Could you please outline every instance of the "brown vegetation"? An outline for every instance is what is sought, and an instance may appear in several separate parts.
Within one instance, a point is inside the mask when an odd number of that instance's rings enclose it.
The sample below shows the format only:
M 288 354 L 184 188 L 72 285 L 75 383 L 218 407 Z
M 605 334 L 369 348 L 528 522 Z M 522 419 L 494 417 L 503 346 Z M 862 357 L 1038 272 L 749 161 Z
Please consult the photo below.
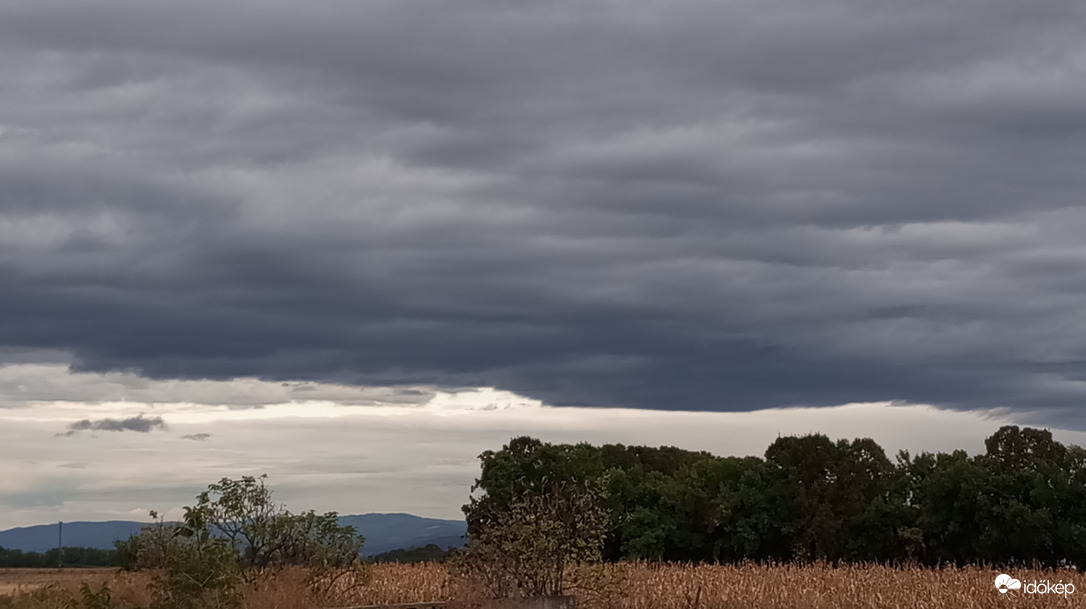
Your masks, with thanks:
M 95 583 L 106 580 L 116 573 L 115 569 L 104 568 L 84 569 L 50 569 L 18 568 L 16 569 L 0 569 L 0 595 L 14 595 L 50 584 L 63 582 L 70 583 L 91 582 Z
M 1073 571 L 1012 570 L 1012 575 L 1024 583 L 1043 580 L 1075 584 L 1075 593 L 1066 598 L 1056 594 L 1030 595 L 1017 590 L 1001 596 L 993 587 L 996 570 L 978 567 L 929 569 L 870 566 L 789 565 L 763 566 L 753 564 L 712 566 L 637 563 L 593 567 L 593 573 L 573 573 L 582 580 L 575 587 L 582 607 L 605 609 L 712 609 L 879 608 L 928 609 L 943 608 L 980 609 L 1081 606 L 1086 590 L 1086 576 Z M 374 566 L 367 582 L 327 581 L 325 588 L 311 586 L 306 573 L 299 569 L 283 569 L 245 584 L 242 591 L 244 607 L 254 609 L 297 609 L 309 607 L 416 602 L 439 600 L 470 600 L 476 596 L 469 585 L 452 579 L 443 566 L 436 564 Z M 103 582 L 109 586 L 112 608 L 144 608 L 150 603 L 152 573 L 121 573 L 98 570 L 0 570 L 0 609 L 51 609 L 61 607 L 80 607 L 80 583 L 89 582 L 93 590 Z M 593 581 L 608 581 L 608 589 L 592 588 Z
M 1072 571 L 1049 571 L 1015 570 L 1012 574 L 1023 582 L 1038 580 L 1073 582 L 1077 592 L 1066 599 L 1052 595 L 1033 596 L 1016 592 L 1000 595 L 993 586 L 997 570 L 974 567 L 937 569 L 899 568 L 876 566 L 781 565 L 768 567 L 751 564 L 732 566 L 698 566 L 624 564 L 625 580 L 623 598 L 612 606 L 627 609 L 711 609 L 752 608 L 757 609 L 832 608 L 973 609 L 1019 607 L 1080 607 L 1086 590 L 1086 577 Z

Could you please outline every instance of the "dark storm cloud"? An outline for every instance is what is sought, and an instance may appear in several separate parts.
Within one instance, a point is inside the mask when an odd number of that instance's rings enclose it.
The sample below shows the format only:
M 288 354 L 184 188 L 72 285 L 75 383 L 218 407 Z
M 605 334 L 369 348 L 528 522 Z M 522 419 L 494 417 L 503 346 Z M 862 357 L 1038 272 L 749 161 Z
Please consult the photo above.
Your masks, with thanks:
M 1086 13 L 1080 2 L 698 2 L 513 2 L 219 3 L 49 2 L 0 6 L 0 323 L 3 349 L 71 351 L 82 370 L 135 370 L 152 377 L 227 378 L 237 376 L 384 384 L 495 385 L 559 404 L 734 410 L 866 400 L 903 400 L 963 408 L 1010 406 L 1066 423 L 1085 395 L 1086 175 L 1086 45 L 1077 31 Z
M 76 432 L 83 431 L 111 431 L 115 432 L 132 431 L 142 433 L 147 433 L 155 429 L 165 429 L 166 425 L 162 417 L 152 417 L 146 418 L 142 415 L 121 419 L 106 418 L 95 420 L 85 419 L 69 424 L 67 435 L 71 435 Z

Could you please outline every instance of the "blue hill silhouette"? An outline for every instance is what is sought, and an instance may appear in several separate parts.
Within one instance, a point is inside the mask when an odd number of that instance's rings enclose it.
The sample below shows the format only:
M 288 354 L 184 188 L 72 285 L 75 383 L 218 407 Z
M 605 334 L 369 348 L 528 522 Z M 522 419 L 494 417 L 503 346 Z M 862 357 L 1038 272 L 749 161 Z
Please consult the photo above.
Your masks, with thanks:
M 443 548 L 463 546 L 466 523 L 462 521 L 426 518 L 402 513 L 375 513 L 371 514 L 340 516 L 340 524 L 353 526 L 367 539 L 362 552 L 367 555 L 374 555 L 393 550 L 420 547 L 433 543 Z M 126 539 L 150 523 L 130 521 L 106 521 L 102 522 L 65 522 L 63 526 L 63 544 L 69 547 L 113 548 L 114 541 Z M 58 524 L 50 524 L 16 528 L 0 531 L 0 547 L 25 551 L 43 552 L 56 547 L 58 539 Z

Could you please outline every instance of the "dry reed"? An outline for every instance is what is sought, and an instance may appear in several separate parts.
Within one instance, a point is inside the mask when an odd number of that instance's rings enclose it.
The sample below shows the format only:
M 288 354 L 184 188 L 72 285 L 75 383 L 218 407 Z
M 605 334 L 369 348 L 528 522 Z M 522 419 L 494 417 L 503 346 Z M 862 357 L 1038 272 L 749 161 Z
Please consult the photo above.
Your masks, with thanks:
M 1071 607 L 1083 606 L 1086 595 L 1086 576 L 1073 571 L 1009 570 L 1022 584 L 1044 580 L 1074 584 L 1075 592 L 1065 598 L 1059 594 L 1030 595 L 1021 590 L 1000 595 L 993 585 L 997 570 L 978 567 L 932 569 L 887 567 L 875 565 L 832 566 L 828 565 L 693 565 L 627 563 L 596 568 L 586 576 L 582 573 L 578 585 L 579 606 L 589 609 L 865 609 L 884 608 L 907 609 L 985 609 Z M 305 571 L 283 570 L 246 584 L 243 593 L 245 609 L 291 609 L 352 604 L 380 604 L 462 599 L 471 592 L 450 577 L 442 565 L 375 565 L 364 582 L 345 582 L 337 596 L 315 594 Z M 151 574 L 104 573 L 79 571 L 24 573 L 0 572 L 0 585 L 10 593 L 0 596 L 0 609 L 49 609 L 65 598 L 77 598 L 79 583 L 84 579 L 108 583 L 116 607 L 147 607 Z

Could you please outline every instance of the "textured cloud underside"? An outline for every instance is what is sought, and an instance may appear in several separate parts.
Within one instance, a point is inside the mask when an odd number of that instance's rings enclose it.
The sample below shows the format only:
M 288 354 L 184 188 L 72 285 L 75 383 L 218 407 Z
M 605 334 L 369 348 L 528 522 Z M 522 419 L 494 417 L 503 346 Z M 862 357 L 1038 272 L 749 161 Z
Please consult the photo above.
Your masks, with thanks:
M 1078 1 L 756 2 L 421 2 L 147 2 L 46 0 L 0 6 L 0 344 L 6 361 L 35 362 L 49 352 L 85 371 L 126 371 L 157 379 L 257 379 L 352 386 L 495 387 L 550 404 L 722 411 L 896 400 L 967 409 L 1008 407 L 1080 428 L 1086 346 L 1086 172 L 1086 45 L 1079 29 L 1086 5 Z

